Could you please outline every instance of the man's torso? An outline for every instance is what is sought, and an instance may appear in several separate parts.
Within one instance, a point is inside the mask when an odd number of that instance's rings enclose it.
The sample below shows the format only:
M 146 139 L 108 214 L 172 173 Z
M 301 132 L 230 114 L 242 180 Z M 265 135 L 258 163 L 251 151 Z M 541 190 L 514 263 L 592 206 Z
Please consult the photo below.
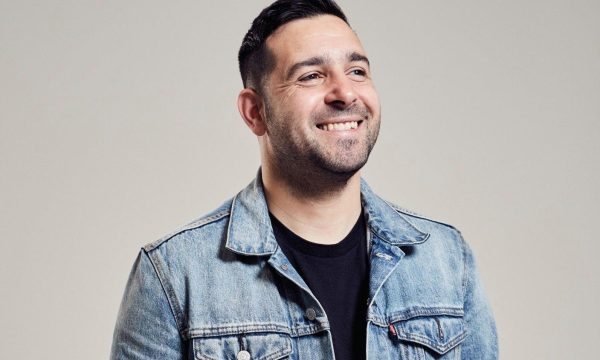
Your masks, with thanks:
M 256 181 L 216 211 L 173 234 L 143 248 L 157 272 L 166 293 L 180 333 L 193 355 L 200 359 L 230 359 L 245 351 L 254 359 L 333 359 L 333 352 L 328 317 L 303 279 L 286 257 L 274 238 L 260 182 Z M 460 343 L 467 337 L 463 314 L 466 276 L 465 272 L 464 243 L 458 232 L 451 227 L 403 212 L 379 198 L 363 183 L 362 198 L 371 244 L 369 256 L 370 271 L 365 326 L 367 337 L 367 358 L 414 359 L 440 358 L 449 359 L 459 358 Z

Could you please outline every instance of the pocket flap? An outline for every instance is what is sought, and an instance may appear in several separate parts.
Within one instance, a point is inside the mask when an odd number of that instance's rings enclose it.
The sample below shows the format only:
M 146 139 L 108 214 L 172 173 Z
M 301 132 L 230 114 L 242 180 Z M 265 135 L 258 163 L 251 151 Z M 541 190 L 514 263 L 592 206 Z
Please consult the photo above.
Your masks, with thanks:
M 292 350 L 291 341 L 289 335 L 277 333 L 259 333 L 253 334 L 246 334 L 210 337 L 198 337 L 192 339 L 195 358 L 201 360 L 240 359 L 263 360 L 273 360 L 280 359 L 291 354 Z
M 464 325 L 464 321 L 462 317 L 450 316 L 425 316 L 423 317 L 417 317 L 402 321 L 397 322 L 392 325 L 396 331 L 396 335 L 400 340 L 417 343 L 423 345 L 440 354 L 444 354 L 456 346 L 466 338 L 467 334 Z

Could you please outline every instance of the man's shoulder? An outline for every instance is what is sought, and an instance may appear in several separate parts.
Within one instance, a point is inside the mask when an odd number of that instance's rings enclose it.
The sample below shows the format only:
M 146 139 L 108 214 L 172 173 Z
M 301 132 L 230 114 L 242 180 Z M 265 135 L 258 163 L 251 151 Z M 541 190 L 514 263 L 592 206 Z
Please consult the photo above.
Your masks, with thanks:
M 170 244 L 181 247 L 182 243 L 189 243 L 189 240 L 201 240 L 209 237 L 205 236 L 211 234 L 215 235 L 219 228 L 225 228 L 226 224 L 226 220 L 230 215 L 232 199 L 225 202 L 220 206 L 212 211 L 194 220 L 164 236 L 159 239 L 145 245 L 142 247 L 146 252 L 150 252 Z
M 424 233 L 440 235 L 454 239 L 462 244 L 463 240 L 461 232 L 458 228 L 453 225 L 441 220 L 432 218 L 397 205 L 397 204 L 385 200 L 396 212 L 408 220 L 411 224 Z

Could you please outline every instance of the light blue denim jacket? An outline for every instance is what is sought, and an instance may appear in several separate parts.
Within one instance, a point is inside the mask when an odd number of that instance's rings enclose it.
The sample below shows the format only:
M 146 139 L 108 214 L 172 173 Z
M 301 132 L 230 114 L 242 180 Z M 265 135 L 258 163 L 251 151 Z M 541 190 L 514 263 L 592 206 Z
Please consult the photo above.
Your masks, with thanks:
M 329 323 L 321 305 L 278 246 L 273 234 L 259 172 L 256 179 L 235 197 L 210 214 L 195 221 L 174 233 L 143 248 L 133 266 L 121 305 L 114 334 L 111 359 L 184 359 L 217 360 L 334 359 Z M 497 339 L 494 321 L 477 273 L 472 253 L 456 229 L 405 211 L 381 199 L 362 180 L 361 197 L 368 224 L 368 237 L 370 241 L 370 273 L 367 327 L 366 359 L 497 359 Z

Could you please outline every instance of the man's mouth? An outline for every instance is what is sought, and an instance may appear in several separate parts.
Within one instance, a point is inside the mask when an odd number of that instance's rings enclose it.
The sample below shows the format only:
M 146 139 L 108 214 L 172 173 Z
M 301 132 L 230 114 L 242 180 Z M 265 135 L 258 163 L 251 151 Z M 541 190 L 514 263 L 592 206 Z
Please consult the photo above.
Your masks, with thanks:
M 318 128 L 325 131 L 342 131 L 354 129 L 358 128 L 359 124 L 363 121 L 361 120 L 357 121 L 350 121 L 334 123 L 323 124 L 317 125 Z

